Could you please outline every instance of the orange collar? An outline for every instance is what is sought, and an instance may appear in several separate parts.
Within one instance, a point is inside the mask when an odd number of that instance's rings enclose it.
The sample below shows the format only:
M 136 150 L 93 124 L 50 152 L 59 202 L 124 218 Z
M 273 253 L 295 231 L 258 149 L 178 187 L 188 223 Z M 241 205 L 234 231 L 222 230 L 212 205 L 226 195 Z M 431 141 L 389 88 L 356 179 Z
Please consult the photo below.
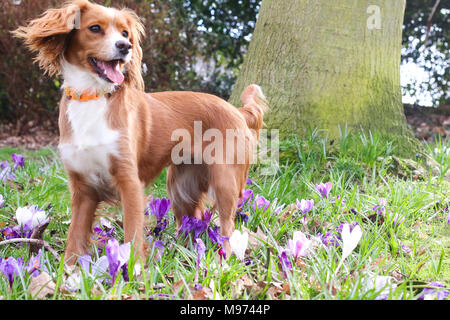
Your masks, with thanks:
M 73 100 L 80 101 L 85 101 L 96 100 L 108 93 L 108 91 L 104 91 L 92 93 L 92 90 L 88 89 L 82 92 L 78 92 L 73 88 L 69 87 L 65 87 L 65 92 L 68 97 Z

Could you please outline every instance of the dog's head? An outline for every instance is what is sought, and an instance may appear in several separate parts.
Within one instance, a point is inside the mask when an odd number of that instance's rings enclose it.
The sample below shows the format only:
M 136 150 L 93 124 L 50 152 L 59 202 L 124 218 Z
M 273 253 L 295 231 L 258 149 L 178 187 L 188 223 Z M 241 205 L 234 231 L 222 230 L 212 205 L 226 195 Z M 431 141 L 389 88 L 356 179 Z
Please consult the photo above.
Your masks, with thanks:
M 130 10 L 109 8 L 92 3 L 87 0 L 76 0 L 69 2 L 61 8 L 48 10 L 40 17 L 31 21 L 28 25 L 19 28 L 12 33 L 16 36 L 24 39 L 26 45 L 33 51 L 37 52 L 36 61 L 45 72 L 52 76 L 62 73 L 62 64 L 66 62 L 86 72 L 100 83 L 116 85 L 122 84 L 133 86 L 139 89 L 144 87 L 141 71 L 142 52 L 140 41 L 144 33 L 144 28 L 136 14 Z

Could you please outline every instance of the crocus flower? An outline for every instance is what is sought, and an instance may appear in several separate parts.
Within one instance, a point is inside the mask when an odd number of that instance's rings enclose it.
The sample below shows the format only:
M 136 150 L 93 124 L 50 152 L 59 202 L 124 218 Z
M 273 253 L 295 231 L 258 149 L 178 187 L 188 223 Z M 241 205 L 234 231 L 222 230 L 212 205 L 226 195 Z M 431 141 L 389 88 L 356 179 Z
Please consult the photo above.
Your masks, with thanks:
M 108 240 L 113 238 L 115 229 L 110 222 L 105 219 L 100 219 L 100 223 L 94 226 L 93 231 L 93 236 L 92 238 L 96 244 L 98 249 L 98 253 L 101 254 L 103 253 L 103 250 Z
M 378 204 L 372 208 L 373 211 L 377 211 L 378 214 L 382 216 L 385 216 L 386 212 L 386 208 L 385 208 L 387 204 L 387 200 L 384 198 L 380 198 Z
M 288 251 L 284 250 L 278 256 L 282 269 L 284 275 L 287 279 L 287 272 L 290 270 L 292 270 L 292 265 L 289 260 L 288 255 Z
M 128 262 L 130 256 L 130 252 L 131 248 L 129 242 L 121 245 L 120 246 L 117 240 L 113 238 L 108 240 L 106 247 L 106 255 L 108 260 L 109 266 L 109 271 L 112 278 L 112 282 L 114 283 L 119 269 L 123 268 Z
M 270 205 L 270 201 L 266 199 L 262 196 L 258 195 L 257 197 L 256 195 L 253 205 L 253 209 L 254 211 L 261 210 L 261 208 L 263 212 L 267 210 Z
M 0 173 L 0 180 L 4 182 L 6 182 L 8 180 L 15 180 L 16 178 L 16 177 L 9 166 L 9 165 L 2 169 L 2 171 Z
M 340 236 L 332 232 L 326 232 L 324 235 L 320 234 L 320 233 L 315 236 L 320 239 L 322 243 L 326 246 L 334 245 L 336 248 L 340 246 L 340 244 L 338 240 L 341 240 Z
M 402 251 L 410 255 L 412 254 L 412 249 L 411 249 L 406 245 L 399 240 L 399 243 L 401 247 Z
M 46 213 L 44 210 L 40 210 L 37 206 L 32 206 L 30 207 L 19 207 L 16 211 L 16 219 L 19 225 L 28 227 L 29 229 L 33 229 L 44 224 L 49 221 Z
M 236 216 L 239 222 L 240 221 L 241 221 L 245 223 L 248 222 L 249 217 L 250 213 L 246 211 L 244 213 L 244 211 L 240 209 L 236 211 Z
M 154 251 L 156 248 L 156 253 L 155 255 L 156 261 L 159 261 L 161 258 L 163 254 L 165 249 L 164 244 L 163 242 L 159 240 L 155 240 L 155 238 L 151 236 L 148 239 L 148 240 Z
M 23 262 L 21 258 L 16 259 L 13 257 L 7 257 L 9 258 L 5 258 L 0 261 L 0 272 L 2 272 L 7 279 L 9 283 L 10 288 L 12 288 L 15 276 L 19 276 L 22 272 L 23 266 Z
M 246 184 L 248 185 L 252 185 L 253 183 L 252 179 L 248 178 L 246 180 Z
M 4 197 L 0 194 L 0 208 L 3 208 L 5 203 Z
M 405 218 L 403 217 L 401 217 L 397 214 L 399 213 L 396 213 L 392 220 L 392 223 L 396 226 L 398 227 L 399 226 L 405 221 Z
M 248 233 L 246 232 L 242 232 L 242 234 L 239 230 L 235 230 L 229 240 L 230 245 L 232 250 L 238 258 L 240 261 L 244 260 L 245 252 L 247 248 L 248 244 Z
M 296 201 L 298 209 L 304 214 L 310 211 L 314 206 L 314 200 L 306 200 L 302 199 L 300 202 L 298 199 Z
M 14 169 L 12 170 L 16 170 L 19 166 L 23 168 L 25 165 L 25 161 L 23 156 L 18 154 L 12 153 L 12 157 L 14 164 Z
M 154 215 L 157 219 L 158 223 L 159 222 L 163 219 L 170 209 L 171 203 L 170 204 L 170 199 L 164 198 L 157 198 L 152 201 L 151 201 L 149 205 L 150 213 Z M 144 213 L 148 214 L 148 210 Z
M 277 206 L 278 202 L 278 200 L 279 199 L 275 198 L 272 203 L 272 206 L 271 206 L 273 209 L 273 214 L 277 215 L 278 214 L 284 209 L 286 205 L 284 204 L 280 205 L 282 206 Z
M 218 231 L 218 227 L 217 226 L 213 229 L 212 227 L 208 227 L 207 234 L 208 232 L 208 236 L 212 243 L 216 246 L 216 250 L 218 250 L 219 255 L 220 255 L 226 258 L 226 252 L 223 250 L 224 246 L 224 241 L 229 240 L 228 237 L 222 236 L 221 237 Z
M 105 276 L 109 265 L 108 256 L 101 256 L 95 263 L 90 255 L 82 255 L 78 260 L 79 263 L 85 274 L 95 280 L 103 281 L 106 279 Z
M 32 255 L 26 267 L 26 269 L 31 276 L 35 277 L 41 274 L 41 257 L 42 253 L 41 248 L 38 252 L 38 253 L 36 256 Z
M 311 244 L 311 241 L 307 239 L 305 235 L 300 231 L 295 231 L 293 234 L 293 239 L 289 239 L 288 242 L 288 247 L 289 251 L 294 257 L 297 260 L 298 257 L 307 255 L 307 252 Z
M 445 290 L 432 288 L 425 288 L 422 292 L 420 296 L 419 295 L 418 300 L 444 300 L 449 296 L 450 292 L 449 290 Z M 441 288 L 445 288 L 445 286 L 441 283 L 437 282 L 433 282 L 429 284 L 431 285 L 429 286 Z
M 378 294 L 375 300 L 386 300 L 388 297 L 391 290 L 395 290 L 397 286 L 396 284 L 391 284 L 393 278 L 389 276 L 377 276 L 371 273 L 369 273 L 369 277 L 365 279 L 362 283 L 365 290 L 374 290 L 379 293 Z
M 194 217 L 184 216 L 182 218 L 182 223 L 179 230 L 178 229 L 177 235 L 184 234 L 184 236 L 187 236 L 190 232 L 194 231 L 194 239 L 198 238 L 198 237 L 206 231 L 208 227 L 208 223 L 205 222 Z
M 197 253 L 196 268 L 197 268 L 195 278 L 196 279 L 198 278 L 198 274 L 200 266 L 201 260 L 205 254 L 206 250 L 206 247 L 203 241 L 199 238 L 195 241 L 194 247 Z
M 0 167 L 1 169 L 5 169 L 5 168 L 9 167 L 9 162 L 7 160 L 3 160 L 5 161 L 0 162 Z
M 239 199 L 238 204 L 238 208 L 242 208 L 242 207 L 253 199 L 254 194 L 252 190 L 251 189 L 247 189 L 243 191 L 243 193 L 242 198 Z
M 326 182 L 328 183 L 321 183 L 318 185 L 316 185 L 316 189 L 323 198 L 327 198 L 329 193 L 330 192 L 332 188 L 332 183 L 330 182 Z
M 342 232 L 341 234 L 343 243 L 342 254 L 342 260 L 346 259 L 356 247 L 361 238 L 362 234 L 361 226 L 357 225 L 355 226 L 351 232 L 350 229 L 350 224 L 345 224 L 343 225 Z

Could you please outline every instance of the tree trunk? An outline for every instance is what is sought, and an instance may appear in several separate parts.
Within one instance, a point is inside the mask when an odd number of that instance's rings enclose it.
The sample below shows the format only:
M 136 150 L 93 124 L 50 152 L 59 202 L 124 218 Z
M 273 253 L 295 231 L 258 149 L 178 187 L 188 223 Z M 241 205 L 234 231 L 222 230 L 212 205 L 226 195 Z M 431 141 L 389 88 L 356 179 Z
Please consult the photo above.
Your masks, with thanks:
M 270 109 L 265 118 L 268 127 L 280 130 L 281 136 L 294 132 L 301 135 L 308 128 L 327 129 L 331 138 L 338 137 L 339 128 L 371 131 L 396 142 L 400 153 L 416 152 L 418 144 L 407 124 L 403 110 L 400 81 L 402 26 L 406 0 L 263 0 L 257 23 L 249 49 L 230 100 L 235 106 L 240 104 L 239 95 L 250 82 L 260 84 L 268 99 Z

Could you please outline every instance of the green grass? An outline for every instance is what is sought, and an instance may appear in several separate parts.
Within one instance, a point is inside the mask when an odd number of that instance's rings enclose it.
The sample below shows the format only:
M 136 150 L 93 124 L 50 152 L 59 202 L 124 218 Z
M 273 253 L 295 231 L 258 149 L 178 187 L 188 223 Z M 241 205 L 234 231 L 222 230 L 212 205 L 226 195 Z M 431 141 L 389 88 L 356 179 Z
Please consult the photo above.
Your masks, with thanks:
M 398 175 L 399 168 L 392 161 L 395 151 L 389 143 L 382 144 L 378 138 L 368 133 L 350 134 L 343 129 L 339 141 L 330 142 L 320 131 L 312 131 L 304 141 L 294 138 L 281 142 L 280 167 L 275 176 L 260 175 L 262 168 L 256 164 L 252 169 L 250 175 L 254 182 L 249 188 L 273 202 L 269 210 L 254 212 L 250 204 L 243 209 L 251 213 L 247 223 L 236 222 L 236 227 L 242 230 L 244 226 L 254 235 L 263 235 L 258 246 L 248 248 L 246 256 L 253 262 L 247 265 L 233 256 L 220 263 L 207 235 L 201 236 L 207 247 L 196 283 L 196 255 L 192 239 L 176 238 L 173 214 L 169 211 L 169 224 L 159 237 L 166 247 L 160 260 L 156 261 L 156 250 L 152 250 L 146 262 L 135 262 L 142 265 L 142 274 L 134 275 L 130 270 L 128 282 L 120 275 L 114 285 L 99 283 L 83 275 L 80 290 L 73 292 L 64 290 L 66 283 L 63 265 L 47 251 L 43 251 L 48 272 L 59 289 L 48 297 L 55 299 L 148 299 L 168 295 L 172 298 L 195 298 L 194 284 L 199 282 L 210 299 L 374 299 L 381 293 L 364 285 L 376 276 L 389 276 L 396 287 L 389 294 L 389 299 L 416 299 L 425 286 L 433 281 L 438 281 L 450 287 L 450 234 L 445 207 L 450 201 L 450 184 L 447 178 L 450 164 L 450 141 L 437 140 L 435 144 L 425 146 L 439 166 L 436 172 L 427 167 L 422 175 L 406 170 L 407 175 Z M 0 152 L 0 160 L 10 160 L 12 152 L 21 153 L 26 157 L 26 167 L 16 171 L 17 180 L 0 184 L 0 192 L 7 206 L 0 208 L 0 228 L 17 225 L 13 214 L 18 207 L 32 205 L 46 208 L 51 221 L 43 237 L 59 254 L 63 255 L 70 214 L 70 197 L 67 185 L 67 177 L 55 150 L 49 148 L 31 152 L 4 147 Z M 296 262 L 291 259 L 292 271 L 283 272 L 278 256 L 295 230 L 300 230 L 312 240 L 317 234 L 335 230 L 341 223 L 357 221 L 364 233 L 357 247 L 337 271 L 341 258 L 341 248 L 314 243 L 309 255 Z M 5 299 L 35 299 L 28 291 L 32 277 L 25 273 L 22 277 L 16 277 L 11 290 L 6 278 L 0 274 L 0 295 Z M 123 231 L 120 225 L 122 214 L 120 207 L 102 206 L 97 213 L 110 217 L 116 229 L 115 238 L 122 241 Z M 23 257 L 26 262 L 29 258 L 28 245 L 0 245 L 0 257 Z M 315 207 L 303 218 L 296 209 L 289 213 L 286 208 L 292 208 L 297 199 L 314 199 Z M 381 198 L 386 198 L 387 217 L 383 224 L 369 218 Z M 166 197 L 165 172 L 145 192 L 158 197 Z M 322 198 L 315 189 L 316 183 L 332 181 L 333 187 L 327 200 Z M 390 220 L 395 214 L 406 219 L 397 228 Z M 400 241 L 413 250 L 410 255 L 401 250 Z M 275 206 L 286 205 L 280 213 L 274 214 Z M 334 201 L 338 195 L 346 202 Z M 426 163 L 418 158 L 418 166 Z

